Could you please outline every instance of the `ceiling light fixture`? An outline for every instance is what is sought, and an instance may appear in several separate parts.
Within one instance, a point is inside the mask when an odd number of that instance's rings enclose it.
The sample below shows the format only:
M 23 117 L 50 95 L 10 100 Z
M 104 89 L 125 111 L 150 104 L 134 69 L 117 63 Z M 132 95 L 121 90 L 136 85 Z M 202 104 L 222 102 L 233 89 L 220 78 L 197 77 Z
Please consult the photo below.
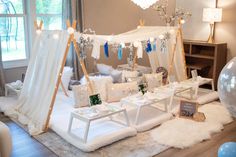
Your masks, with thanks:
M 131 0 L 131 1 L 140 7 L 145 10 L 146 9 L 153 5 L 154 4 L 158 1 L 160 0 Z

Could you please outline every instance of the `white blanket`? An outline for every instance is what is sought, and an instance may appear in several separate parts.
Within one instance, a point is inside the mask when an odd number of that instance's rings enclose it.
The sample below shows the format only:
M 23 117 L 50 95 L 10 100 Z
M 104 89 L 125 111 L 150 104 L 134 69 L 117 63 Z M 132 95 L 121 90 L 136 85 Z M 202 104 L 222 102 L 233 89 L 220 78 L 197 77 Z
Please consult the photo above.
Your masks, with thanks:
M 207 139 L 211 139 L 211 134 L 219 132 L 224 128 L 223 125 L 232 122 L 232 120 L 231 116 L 225 107 L 224 107 L 218 102 L 214 102 L 203 106 L 199 108 L 199 111 L 204 113 L 206 117 L 206 118 L 205 122 L 197 122 L 195 121 L 182 118 L 176 118 L 172 120 L 168 121 L 164 123 L 159 127 L 151 131 L 151 134 L 154 139 L 159 143 L 165 145 L 178 148 L 183 148 L 190 147 L 195 144 Z

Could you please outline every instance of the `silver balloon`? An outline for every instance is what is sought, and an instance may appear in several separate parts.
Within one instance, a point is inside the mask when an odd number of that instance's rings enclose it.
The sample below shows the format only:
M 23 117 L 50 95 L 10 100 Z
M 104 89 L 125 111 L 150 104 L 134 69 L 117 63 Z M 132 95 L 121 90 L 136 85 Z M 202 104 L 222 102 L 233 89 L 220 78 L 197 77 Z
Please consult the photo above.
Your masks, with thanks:
M 220 74 L 218 81 L 218 92 L 221 103 L 226 106 L 226 107 L 232 115 L 232 116 L 236 117 L 236 57 L 227 63 L 227 64 L 223 69 Z

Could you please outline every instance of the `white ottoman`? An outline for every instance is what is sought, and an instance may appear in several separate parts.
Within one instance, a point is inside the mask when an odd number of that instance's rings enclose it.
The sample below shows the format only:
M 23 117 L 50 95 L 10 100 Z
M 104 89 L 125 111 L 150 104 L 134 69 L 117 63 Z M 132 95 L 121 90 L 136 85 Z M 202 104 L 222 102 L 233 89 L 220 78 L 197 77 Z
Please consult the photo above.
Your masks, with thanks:
M 12 141 L 9 128 L 4 124 L 5 123 L 0 122 L 0 157 L 9 157 L 11 156 L 12 146 Z

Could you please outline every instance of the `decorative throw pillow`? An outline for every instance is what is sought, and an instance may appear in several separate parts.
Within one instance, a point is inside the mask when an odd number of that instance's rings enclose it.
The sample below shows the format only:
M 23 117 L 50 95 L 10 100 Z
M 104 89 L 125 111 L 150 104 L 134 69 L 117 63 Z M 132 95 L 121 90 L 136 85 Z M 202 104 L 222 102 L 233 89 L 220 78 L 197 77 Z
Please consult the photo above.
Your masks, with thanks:
M 107 102 L 117 102 L 121 100 L 123 98 L 128 96 L 129 95 L 134 94 L 138 92 L 138 87 L 137 82 L 131 82 L 127 83 L 124 83 L 108 84 L 107 89 Z
M 133 78 L 131 77 L 135 78 L 133 77 L 138 77 L 139 74 L 138 71 L 131 71 L 123 70 L 122 73 L 122 82 L 126 82 L 126 78 Z
M 113 71 L 111 70 L 114 70 L 112 66 L 107 65 L 103 64 L 97 64 L 97 70 L 98 70 L 100 74 L 105 75 L 111 75 L 109 74 Z
M 152 74 L 145 74 L 144 76 L 148 86 L 148 91 L 152 91 L 155 90 L 153 89 L 162 85 L 162 73 L 154 73 Z
M 112 70 L 110 74 L 113 79 L 113 83 L 121 83 L 122 81 L 122 71 L 116 70 Z
M 73 87 L 72 85 L 72 90 L 74 95 L 74 99 L 75 103 L 74 104 L 74 108 L 78 108 L 85 107 L 89 106 L 89 96 L 88 89 L 87 85 L 74 85 Z
M 100 94 L 101 98 L 102 101 L 106 101 L 107 99 L 107 89 L 106 91 L 107 84 L 109 84 L 113 82 L 113 80 L 111 76 L 89 76 L 90 79 L 93 85 L 94 91 L 95 93 L 93 94 Z M 81 84 L 83 85 L 87 84 L 87 82 L 84 76 L 80 81 Z
M 126 82 L 137 82 L 138 85 L 143 83 L 143 79 L 144 81 L 143 76 L 138 76 L 140 77 L 128 77 L 126 78 Z

